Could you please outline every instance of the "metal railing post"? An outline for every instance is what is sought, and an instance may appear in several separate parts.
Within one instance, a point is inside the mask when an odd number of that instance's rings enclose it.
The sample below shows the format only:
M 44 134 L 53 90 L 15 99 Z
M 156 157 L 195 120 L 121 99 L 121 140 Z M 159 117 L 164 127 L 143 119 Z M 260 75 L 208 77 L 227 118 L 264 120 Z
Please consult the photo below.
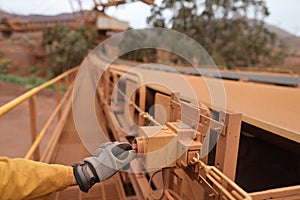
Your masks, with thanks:
M 35 102 L 36 94 L 29 99 L 29 105 L 30 119 L 30 123 L 32 139 L 32 144 L 33 144 L 37 137 L 38 133 L 37 134 L 37 130 L 36 123 L 37 125 L 36 117 L 37 113 L 36 108 L 36 104 Z M 33 159 L 35 160 L 39 160 L 39 148 L 38 146 L 33 155 Z
M 70 78 L 68 74 L 65 78 L 65 82 L 66 88 L 69 88 L 70 84 Z
M 61 81 L 60 80 L 56 82 L 56 96 L 57 104 L 58 106 L 61 101 Z M 58 114 L 58 121 L 60 119 L 61 115 L 61 109 Z

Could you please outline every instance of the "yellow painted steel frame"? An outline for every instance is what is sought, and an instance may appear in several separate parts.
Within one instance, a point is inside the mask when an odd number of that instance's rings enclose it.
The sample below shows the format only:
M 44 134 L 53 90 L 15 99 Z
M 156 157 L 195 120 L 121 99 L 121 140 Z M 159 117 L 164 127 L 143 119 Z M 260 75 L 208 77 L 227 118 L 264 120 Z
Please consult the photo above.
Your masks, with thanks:
M 54 121 L 57 117 L 58 124 L 63 120 L 62 117 L 66 117 L 67 114 L 62 115 L 63 110 L 63 105 L 65 105 L 64 109 L 69 111 L 71 103 L 71 95 L 72 87 L 71 83 L 72 83 L 79 68 L 80 67 L 78 67 L 71 69 L 66 72 L 43 84 L 30 90 L 17 98 L 0 107 L 0 116 L 2 116 L 22 103 L 28 100 L 29 102 L 30 124 L 31 128 L 32 140 L 32 145 L 29 150 L 26 154 L 25 158 L 28 159 L 32 158 L 35 160 L 41 160 L 39 152 L 39 146 L 42 140 L 46 134 L 50 126 Z M 35 98 L 37 94 L 41 91 L 54 84 L 56 85 L 56 95 L 57 105 L 53 112 L 42 129 L 38 135 L 36 125 L 36 107 Z M 50 141 L 43 156 L 41 157 L 43 162 L 50 162 L 49 154 L 51 154 L 54 144 L 50 144 Z M 61 99 L 61 85 L 62 81 L 66 84 L 67 90 Z M 52 138 L 49 140 L 53 142 Z M 47 155 L 44 154 L 47 153 Z

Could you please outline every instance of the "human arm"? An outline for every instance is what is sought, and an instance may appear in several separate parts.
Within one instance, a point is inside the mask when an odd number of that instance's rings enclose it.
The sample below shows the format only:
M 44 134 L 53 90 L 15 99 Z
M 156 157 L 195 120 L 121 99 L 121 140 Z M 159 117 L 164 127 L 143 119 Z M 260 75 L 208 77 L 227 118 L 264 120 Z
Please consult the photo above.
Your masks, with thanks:
M 0 157 L 0 195 L 1 199 L 31 199 L 41 197 L 49 194 L 54 191 L 61 190 L 66 188 L 70 185 L 74 184 L 73 179 L 74 179 L 72 167 L 54 164 L 49 164 L 38 162 L 33 161 L 25 159 L 11 159 L 4 157 Z
M 136 156 L 131 151 L 131 146 L 127 143 L 106 143 L 100 146 L 93 156 L 85 159 L 82 163 L 73 165 L 74 167 L 55 164 L 49 164 L 23 159 L 11 159 L 4 157 L 0 157 L 0 199 L 12 199 L 16 200 L 21 199 L 32 199 L 42 197 L 48 195 L 53 192 L 64 189 L 70 186 L 78 184 L 81 190 L 87 192 L 89 188 L 93 186 L 97 182 L 99 182 L 109 178 L 126 165 Z M 94 178 L 92 182 L 91 181 L 94 176 Z

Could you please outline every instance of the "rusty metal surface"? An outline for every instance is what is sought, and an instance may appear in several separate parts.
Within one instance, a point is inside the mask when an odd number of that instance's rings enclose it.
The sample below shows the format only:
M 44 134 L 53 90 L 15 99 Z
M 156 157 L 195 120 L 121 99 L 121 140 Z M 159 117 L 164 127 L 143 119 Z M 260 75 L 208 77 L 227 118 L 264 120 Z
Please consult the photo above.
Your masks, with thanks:
M 239 112 L 243 113 L 243 121 L 248 122 L 259 127 L 270 131 L 281 136 L 300 143 L 300 129 L 299 120 L 300 106 L 299 102 L 300 96 L 300 88 L 281 87 L 273 85 L 269 85 L 257 83 L 223 80 L 223 82 L 226 94 L 226 109 L 235 112 Z M 211 97 L 204 79 L 197 76 L 185 75 L 186 78 L 190 83 L 192 87 L 197 93 L 198 98 L 210 105 Z M 145 81 L 151 80 L 151 77 L 156 77 L 157 80 L 176 80 L 176 74 L 166 72 L 143 69 L 136 69 L 139 73 L 144 74 Z M 186 96 L 186 89 L 178 85 L 178 89 L 182 96 Z M 130 69 L 133 67 L 122 65 L 117 65 L 116 68 Z M 220 79 L 208 78 L 213 82 L 218 82 Z
M 226 70 L 222 70 L 218 71 L 209 69 L 197 69 L 186 67 L 175 67 L 176 70 L 181 73 L 189 75 L 194 75 L 199 76 L 200 73 L 203 76 L 208 76 L 216 78 L 220 78 L 228 80 L 242 81 L 247 82 L 253 82 L 260 83 L 277 85 L 281 86 L 298 87 L 300 84 L 300 77 L 296 75 L 292 75 L 276 73 L 271 73 L 245 72 L 241 72 Z M 142 68 L 147 68 L 153 70 L 172 72 L 169 68 L 162 66 L 157 66 L 153 65 L 151 66 L 144 67 Z

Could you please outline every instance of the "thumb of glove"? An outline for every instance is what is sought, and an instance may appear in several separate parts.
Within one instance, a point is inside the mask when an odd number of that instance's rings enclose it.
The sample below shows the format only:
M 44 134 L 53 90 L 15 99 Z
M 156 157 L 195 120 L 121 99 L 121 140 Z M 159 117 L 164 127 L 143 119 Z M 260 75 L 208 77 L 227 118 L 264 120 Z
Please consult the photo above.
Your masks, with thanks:
M 125 152 L 120 155 L 119 158 L 120 159 L 122 160 L 123 164 L 122 170 L 123 169 L 124 170 L 128 170 L 130 166 L 130 162 L 136 158 L 136 151 L 132 150 Z

